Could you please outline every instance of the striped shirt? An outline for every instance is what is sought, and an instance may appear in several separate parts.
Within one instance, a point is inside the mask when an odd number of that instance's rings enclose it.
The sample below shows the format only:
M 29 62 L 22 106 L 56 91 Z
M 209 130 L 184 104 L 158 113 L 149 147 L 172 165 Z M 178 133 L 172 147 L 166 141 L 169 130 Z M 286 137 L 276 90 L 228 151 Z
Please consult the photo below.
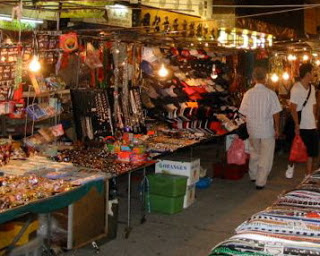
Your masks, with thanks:
M 282 108 L 276 93 L 262 84 L 256 84 L 255 86 L 246 92 L 243 98 L 239 111 L 242 114 L 246 116 L 247 128 L 250 138 L 269 138 L 274 137 L 275 132 L 274 128 L 274 124 L 273 115 L 280 112 Z

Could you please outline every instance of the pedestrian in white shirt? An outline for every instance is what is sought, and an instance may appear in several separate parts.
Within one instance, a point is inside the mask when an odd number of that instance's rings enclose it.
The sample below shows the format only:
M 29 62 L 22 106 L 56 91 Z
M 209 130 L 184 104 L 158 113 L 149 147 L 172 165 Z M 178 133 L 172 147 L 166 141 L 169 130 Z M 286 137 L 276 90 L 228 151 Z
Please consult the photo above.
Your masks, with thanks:
M 282 109 L 278 98 L 275 92 L 265 86 L 267 71 L 264 67 L 255 67 L 253 73 L 253 78 L 255 82 L 255 86 L 247 91 L 244 96 L 241 104 L 239 112 L 245 116 L 246 116 L 246 121 L 250 144 L 250 151 L 249 174 L 250 178 L 256 185 L 256 189 L 263 189 L 266 184 L 268 176 L 272 168 L 275 146 L 275 137 L 278 137 L 279 133 L 279 124 L 280 120 L 279 113 Z
M 291 90 L 290 95 L 290 107 L 291 113 L 294 123 L 295 134 L 300 135 L 307 149 L 308 157 L 306 168 L 306 177 L 312 173 L 313 163 L 313 158 L 317 158 L 319 151 L 319 140 L 317 128 L 317 120 L 316 122 L 317 111 L 316 92 L 314 86 L 309 83 L 312 81 L 312 73 L 313 67 L 311 63 L 307 63 L 300 66 L 299 71 L 300 81 L 294 84 Z M 285 174 L 287 178 L 292 178 L 294 171 L 294 164 L 289 162 L 288 168 Z

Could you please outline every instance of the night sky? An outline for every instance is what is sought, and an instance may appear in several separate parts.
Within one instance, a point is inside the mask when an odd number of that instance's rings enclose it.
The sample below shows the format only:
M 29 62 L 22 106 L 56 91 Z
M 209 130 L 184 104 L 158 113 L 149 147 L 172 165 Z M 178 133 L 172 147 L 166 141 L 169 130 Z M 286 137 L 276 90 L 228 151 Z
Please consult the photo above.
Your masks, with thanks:
M 293 28 L 299 31 L 303 31 L 304 27 L 304 11 L 296 11 L 292 12 L 270 15 L 266 16 L 254 17 L 257 19 L 265 21 L 273 24 L 285 27 Z M 300 0 L 235 0 L 235 4 L 244 5 L 255 5 L 259 4 L 266 5 L 270 5 L 293 4 L 303 4 L 304 1 Z M 260 9 L 252 8 L 247 9 L 243 8 L 239 8 L 235 11 L 239 16 L 257 13 L 262 12 L 266 12 L 282 10 L 278 8 L 258 8 Z M 287 9 L 298 8 L 296 7 L 291 7 Z M 224 1 L 227 2 L 229 1 Z

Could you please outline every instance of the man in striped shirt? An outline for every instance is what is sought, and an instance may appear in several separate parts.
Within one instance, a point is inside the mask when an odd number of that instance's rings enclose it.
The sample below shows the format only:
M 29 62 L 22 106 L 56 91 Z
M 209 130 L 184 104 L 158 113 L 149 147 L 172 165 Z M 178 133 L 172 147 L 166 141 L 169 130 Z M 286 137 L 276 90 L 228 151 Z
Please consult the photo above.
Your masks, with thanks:
M 266 184 L 268 176 L 272 168 L 275 145 L 275 139 L 279 134 L 279 114 L 282 109 L 276 93 L 270 89 L 265 85 L 267 74 L 267 70 L 262 67 L 255 67 L 253 73 L 253 78 L 255 82 L 255 86 L 247 91 L 244 96 L 241 104 L 239 112 L 245 116 L 249 135 L 250 147 L 249 175 L 251 180 L 256 184 L 256 189 L 263 189 Z

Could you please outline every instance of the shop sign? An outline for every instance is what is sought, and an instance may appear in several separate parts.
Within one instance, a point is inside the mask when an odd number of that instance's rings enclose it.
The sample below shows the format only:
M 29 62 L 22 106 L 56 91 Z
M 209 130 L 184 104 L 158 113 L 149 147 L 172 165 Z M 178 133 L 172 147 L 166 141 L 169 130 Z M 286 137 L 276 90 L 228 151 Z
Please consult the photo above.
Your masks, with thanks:
M 234 28 L 235 29 L 228 30 L 224 28 L 220 28 L 218 34 L 218 43 L 220 46 L 232 48 L 247 49 L 253 49 L 271 47 L 273 44 L 273 36 L 270 34 L 261 33 L 256 31 L 243 30 Z
M 103 16 L 98 18 L 87 18 L 83 19 L 83 22 L 87 22 L 90 23 L 108 25 L 113 26 L 124 27 L 128 28 L 132 27 L 132 9 L 128 8 L 127 6 L 121 5 L 115 4 L 117 5 L 107 5 Z
M 217 34 L 217 23 L 211 20 L 207 21 L 198 17 L 179 13 L 167 11 L 156 9 L 142 9 L 141 11 L 140 22 L 141 26 L 145 27 L 146 32 L 163 32 L 168 33 L 168 35 L 188 37 L 211 38 L 216 38 Z
M 128 8 L 127 6 L 121 5 L 115 4 L 117 5 L 110 6 L 106 6 L 107 13 L 107 20 L 109 25 L 117 26 L 122 27 L 132 27 L 132 9 Z

